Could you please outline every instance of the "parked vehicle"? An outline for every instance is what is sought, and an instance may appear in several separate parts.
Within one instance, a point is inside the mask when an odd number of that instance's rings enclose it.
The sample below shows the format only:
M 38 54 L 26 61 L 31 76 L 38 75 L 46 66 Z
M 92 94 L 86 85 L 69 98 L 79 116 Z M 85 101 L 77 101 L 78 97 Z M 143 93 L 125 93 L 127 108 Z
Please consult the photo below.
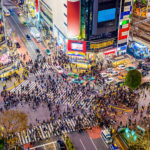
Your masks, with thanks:
M 109 133 L 108 129 L 104 129 L 106 130 L 102 130 L 101 135 L 102 139 L 103 137 L 104 142 L 108 143 L 106 144 L 112 143 L 112 138 L 110 132 Z
M 35 38 L 37 42 L 41 42 L 40 32 L 38 31 L 36 27 L 31 27 L 30 34 Z
M 107 78 L 108 76 L 108 74 L 106 73 L 101 73 L 102 78 Z
M 59 66 L 55 66 L 54 68 L 58 73 L 62 74 L 63 73 L 63 69 Z
M 130 66 L 132 67 L 127 67 L 126 70 L 128 71 L 136 69 L 136 67 Z
M 3 7 L 4 15 L 6 16 L 10 16 L 10 12 L 4 5 Z
M 84 80 L 76 79 L 72 79 L 72 82 L 75 83 L 83 84 Z
M 124 65 L 119 65 L 117 68 L 120 70 L 122 70 L 126 68 L 126 66 Z
M 67 150 L 65 143 L 61 140 L 57 140 L 57 142 L 58 150 Z

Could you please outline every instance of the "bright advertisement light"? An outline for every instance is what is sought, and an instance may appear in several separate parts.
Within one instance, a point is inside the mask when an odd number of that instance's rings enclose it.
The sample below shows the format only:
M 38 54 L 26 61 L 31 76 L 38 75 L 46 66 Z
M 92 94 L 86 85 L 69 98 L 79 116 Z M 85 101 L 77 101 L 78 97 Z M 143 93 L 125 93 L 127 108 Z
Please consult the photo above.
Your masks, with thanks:
M 101 22 L 109 21 L 110 20 L 114 20 L 115 19 L 116 9 L 114 8 L 110 9 L 108 9 L 100 11 L 98 11 L 98 23 Z
M 74 51 L 86 53 L 86 41 L 82 41 L 72 40 L 68 40 L 68 51 Z
M 67 29 L 68 37 L 75 37 L 79 36 L 80 32 L 80 0 L 68 0 L 67 3 Z
M 72 50 L 81 51 L 83 51 L 83 43 L 72 43 L 71 46 Z

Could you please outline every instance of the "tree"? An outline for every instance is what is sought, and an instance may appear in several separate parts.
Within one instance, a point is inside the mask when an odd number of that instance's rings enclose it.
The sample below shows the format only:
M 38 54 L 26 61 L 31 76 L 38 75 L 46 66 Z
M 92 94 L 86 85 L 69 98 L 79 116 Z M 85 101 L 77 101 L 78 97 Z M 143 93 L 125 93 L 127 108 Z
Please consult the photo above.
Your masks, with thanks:
M 128 72 L 125 79 L 125 86 L 126 84 L 129 88 L 134 89 L 138 88 L 141 84 L 142 76 L 140 72 L 137 70 L 136 69 L 132 70 L 128 71 Z
M 10 111 L 5 110 L 4 112 L 0 113 L 0 131 L 1 137 L 3 137 L 6 141 L 9 146 L 11 146 L 16 143 L 17 137 L 13 136 L 16 133 L 21 131 L 27 129 L 27 123 L 28 119 L 26 114 L 22 112 L 13 110 L 8 110 Z

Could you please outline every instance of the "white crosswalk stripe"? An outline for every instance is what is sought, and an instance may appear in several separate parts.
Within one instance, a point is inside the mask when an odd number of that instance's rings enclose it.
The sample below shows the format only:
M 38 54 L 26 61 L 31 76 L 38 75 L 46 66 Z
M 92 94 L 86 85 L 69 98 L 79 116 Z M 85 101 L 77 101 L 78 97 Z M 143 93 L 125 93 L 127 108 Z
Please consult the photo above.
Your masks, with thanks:
M 33 128 L 34 129 L 28 129 L 27 132 L 23 131 L 21 133 L 17 133 L 17 135 L 19 139 L 19 143 L 22 145 L 26 144 L 30 142 L 37 142 L 39 140 L 39 136 L 42 140 L 46 139 L 51 138 L 51 137 L 60 135 L 60 130 L 63 134 L 63 132 L 68 133 L 73 132 L 75 131 L 75 127 L 76 121 L 74 119 L 70 119 L 60 120 L 61 119 L 57 120 L 53 123 L 45 123 Z M 82 121 L 82 123 L 83 127 L 87 127 L 90 126 L 91 122 L 90 120 L 85 117 L 84 117 Z M 64 126 L 64 130 L 61 130 L 61 127 Z M 59 133 L 58 131 L 59 129 Z M 96 123 L 95 124 L 96 126 Z

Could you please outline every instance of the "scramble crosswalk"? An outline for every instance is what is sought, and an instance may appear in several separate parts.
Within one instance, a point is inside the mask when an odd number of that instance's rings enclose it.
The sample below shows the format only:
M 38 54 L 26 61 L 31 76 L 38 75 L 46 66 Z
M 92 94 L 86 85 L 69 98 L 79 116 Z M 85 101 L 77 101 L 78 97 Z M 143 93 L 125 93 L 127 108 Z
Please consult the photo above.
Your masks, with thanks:
M 19 141 L 20 145 L 23 145 L 32 142 L 39 142 L 37 141 L 48 139 L 52 137 L 62 135 L 64 133 L 69 133 L 73 132 L 77 130 L 76 127 L 76 120 L 72 119 L 65 119 L 63 120 L 56 120 L 55 122 L 51 123 L 44 123 L 40 125 L 35 127 L 35 126 L 31 128 L 26 130 L 27 131 L 23 130 L 22 132 L 17 133 L 17 134 Z M 94 124 L 90 124 L 92 123 L 92 118 L 88 118 L 84 117 L 82 120 L 82 126 L 80 126 L 80 129 L 84 129 L 93 126 L 97 126 L 97 124 L 95 121 Z
M 9 91 L 12 92 L 19 92 L 23 91 L 25 94 L 30 93 L 33 89 L 34 91 L 35 87 L 39 87 L 38 88 L 41 92 L 42 90 L 41 86 L 33 81 L 25 80 L 21 83 L 21 84 L 14 88 Z M 29 86 L 29 88 L 27 89 L 22 90 L 22 88 L 27 86 L 28 84 Z

